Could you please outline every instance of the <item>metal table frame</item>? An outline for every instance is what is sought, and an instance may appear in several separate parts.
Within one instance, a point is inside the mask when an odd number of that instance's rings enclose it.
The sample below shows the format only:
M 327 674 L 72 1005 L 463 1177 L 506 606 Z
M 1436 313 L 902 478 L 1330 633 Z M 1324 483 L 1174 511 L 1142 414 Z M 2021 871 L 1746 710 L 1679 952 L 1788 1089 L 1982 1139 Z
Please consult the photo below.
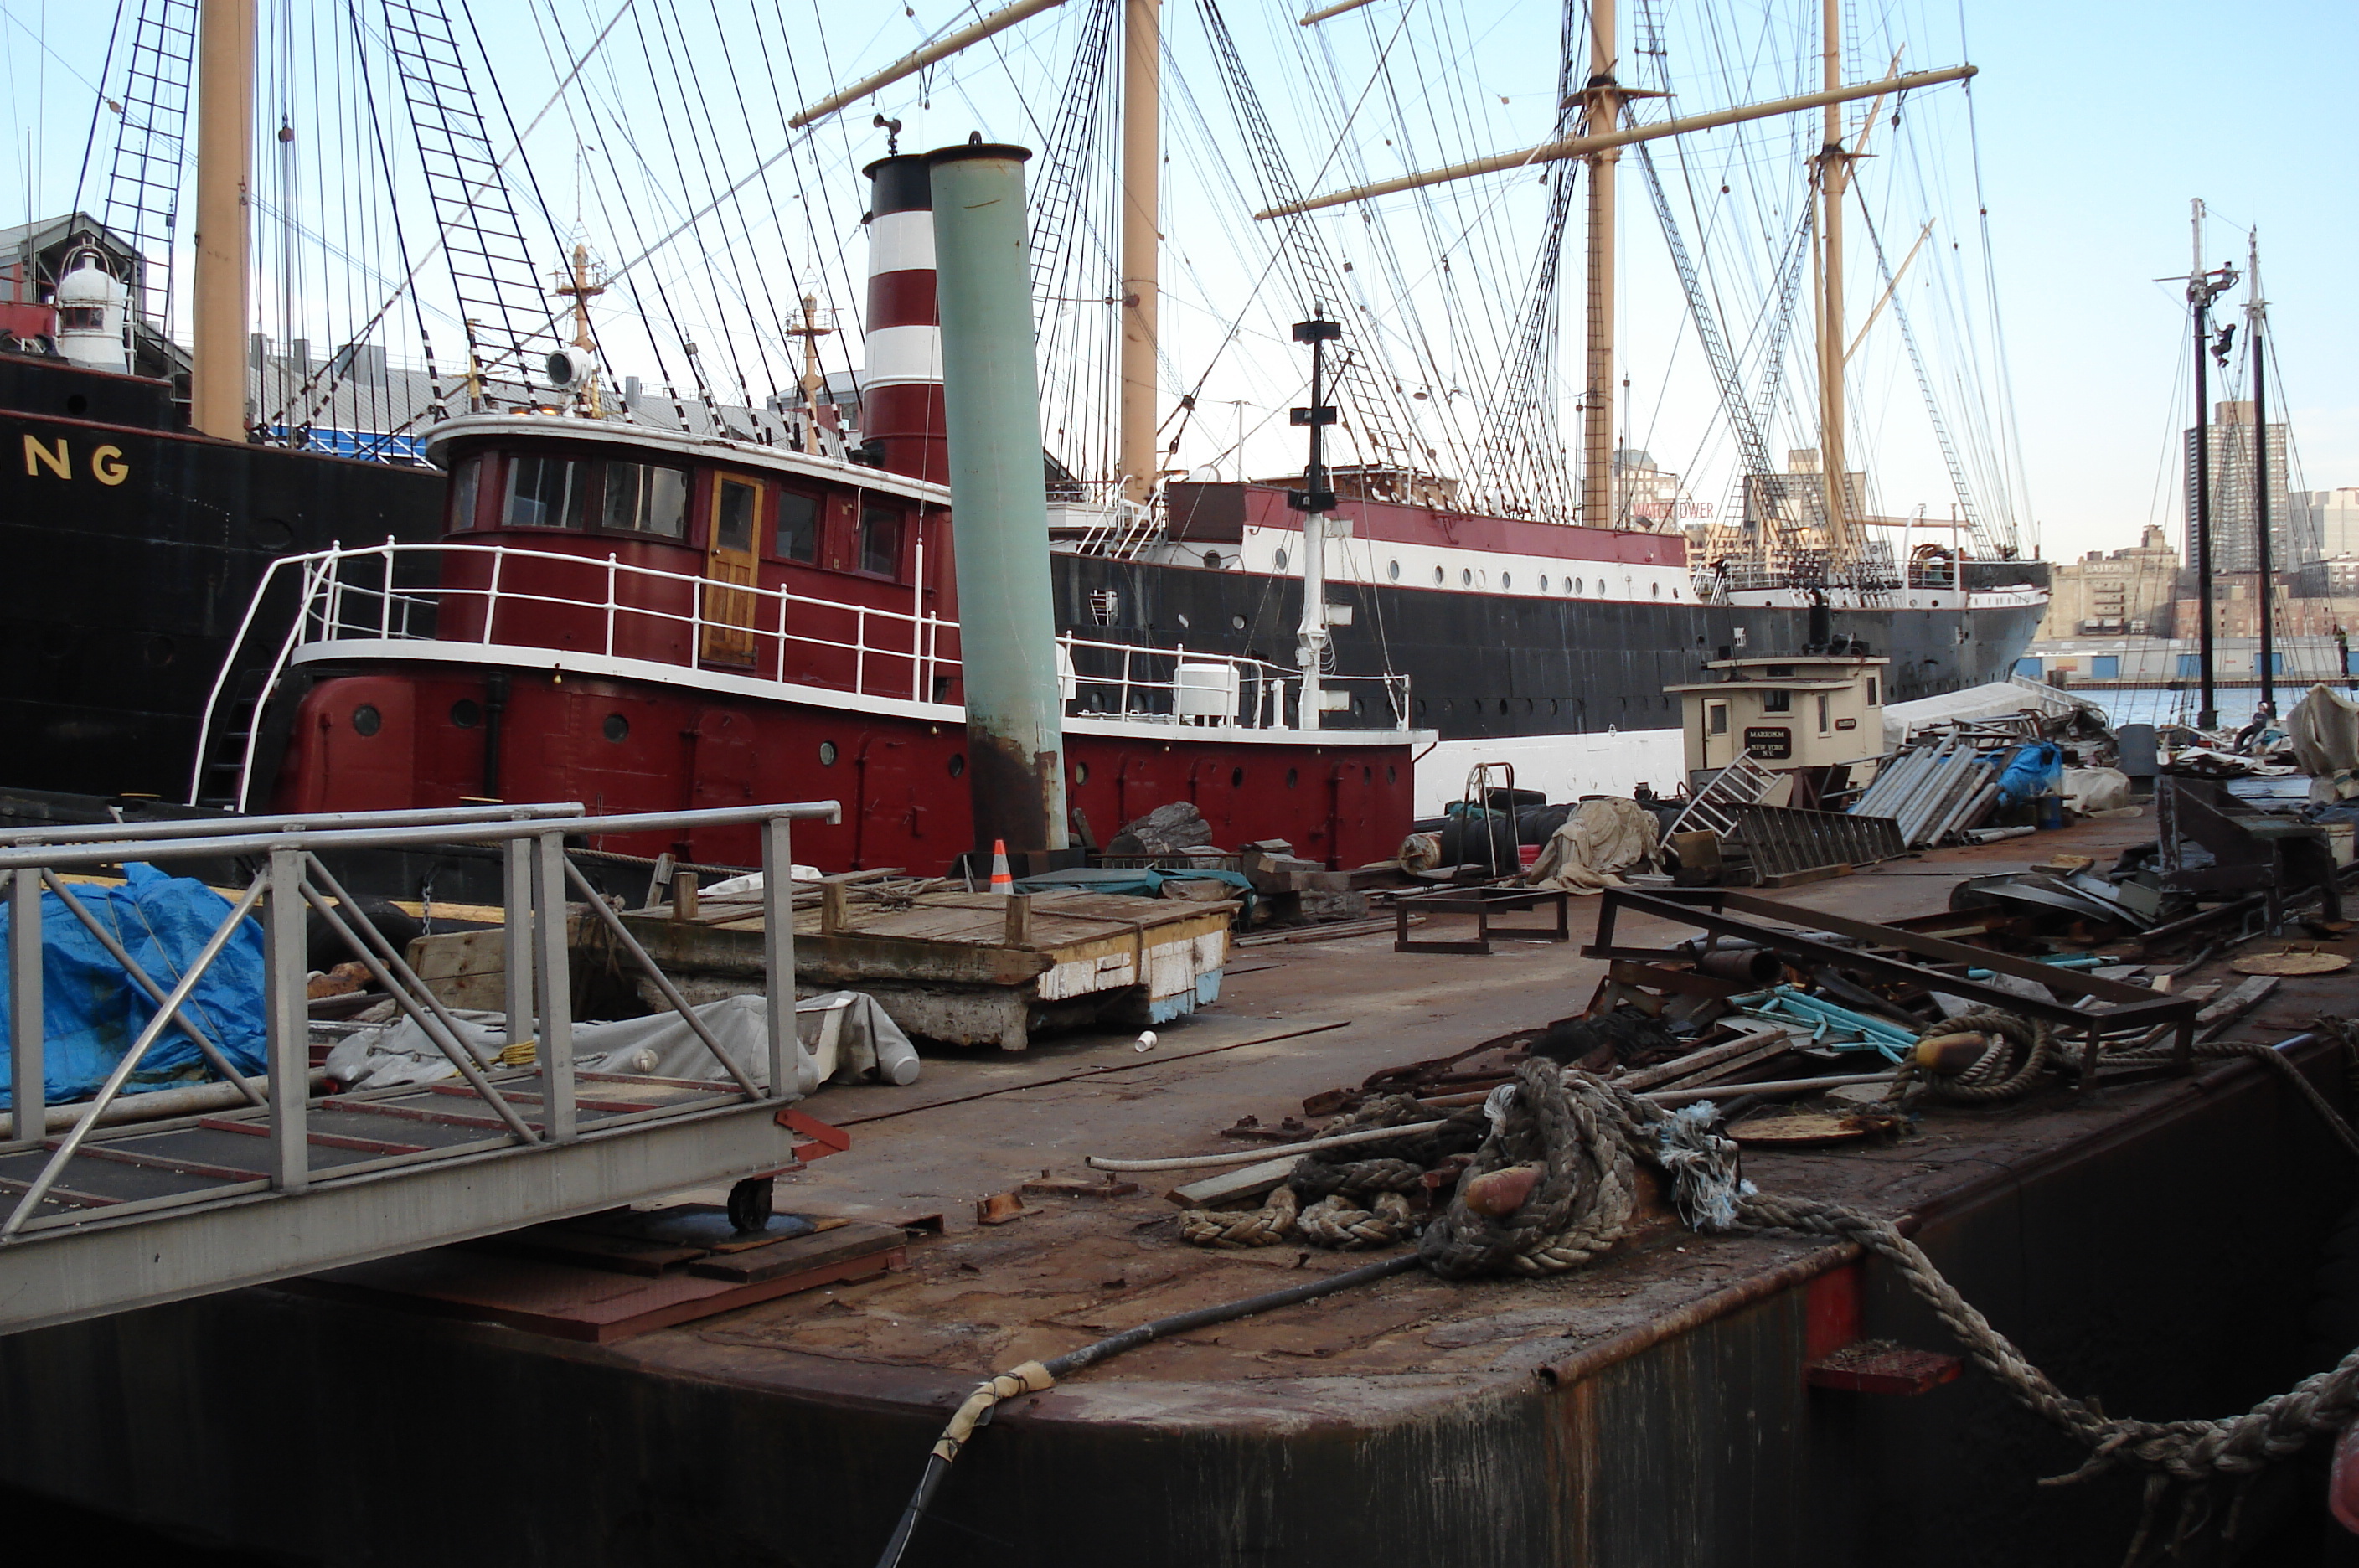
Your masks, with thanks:
M 1493 937 L 1538 940 L 1559 942 L 1570 941 L 1569 894 L 1564 889 L 1489 887 L 1466 889 L 1448 889 L 1405 895 L 1396 900 L 1397 928 L 1396 953 L 1489 954 Z M 1473 941 L 1410 940 L 1408 921 L 1411 913 L 1474 915 L 1477 937 Z M 1494 911 L 1528 911 L 1548 899 L 1555 903 L 1555 925 L 1506 927 L 1491 923 Z

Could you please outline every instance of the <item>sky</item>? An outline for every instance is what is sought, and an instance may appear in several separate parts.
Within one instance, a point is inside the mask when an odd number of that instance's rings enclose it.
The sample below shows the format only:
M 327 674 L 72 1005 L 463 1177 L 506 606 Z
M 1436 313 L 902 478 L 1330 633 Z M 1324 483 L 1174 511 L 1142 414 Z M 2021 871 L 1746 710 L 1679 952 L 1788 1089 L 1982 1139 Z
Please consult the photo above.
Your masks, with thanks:
M 1982 71 L 1973 87 L 1920 95 L 1860 175 L 1890 248 L 1904 249 L 1922 212 L 1959 251 L 1931 254 L 1906 281 L 1920 334 L 1977 362 L 1982 394 L 1995 398 L 2002 341 L 2021 464 L 2006 477 L 2051 560 L 2134 544 L 2147 521 L 2180 529 L 2174 432 L 2187 422 L 2185 312 L 2180 284 L 2152 281 L 2187 269 L 2190 196 L 2212 206 L 2206 263 L 2244 262 L 2245 229 L 2257 225 L 2302 484 L 2359 485 L 2359 299 L 2349 286 L 2359 213 L 2344 197 L 2355 136 L 2343 75 L 2359 52 L 2359 5 L 2263 1 L 2243 7 L 1978 0 L 1854 0 L 1845 9 L 1917 70 L 1968 59 Z M 894 58 L 975 9 L 949 0 L 777 0 L 758 7 L 642 0 L 570 99 L 525 137 L 541 196 L 612 262 L 633 254 L 784 144 L 783 110 Z M 1226 7 L 1299 180 L 1311 190 L 1543 140 L 1553 98 L 1556 6 L 1380 0 L 1310 45 L 1278 0 L 1230 0 Z M 856 106 L 634 275 L 642 310 L 658 293 L 712 362 L 727 360 L 756 292 L 810 289 L 842 310 L 841 353 L 856 354 L 862 163 L 883 151 L 874 109 L 902 115 L 908 148 L 984 136 L 1039 145 L 1085 8 L 1073 0 L 947 70 Z M 1281 410 L 1300 397 L 1299 356 L 1283 340 L 1293 300 L 1232 309 L 1259 276 L 1267 238 L 1234 210 L 1248 190 L 1211 60 L 1185 0 L 1167 0 L 1176 83 L 1166 93 L 1169 391 L 1196 389 L 1203 402 L 1178 461 L 1234 467 L 1235 431 L 1248 430 L 1244 466 L 1270 473 L 1299 458 Z M 1376 214 L 1406 235 L 1392 261 L 1410 292 L 1384 328 L 1423 354 L 1406 378 L 1442 406 L 1474 391 L 1527 286 L 1539 188 L 1523 175 L 1470 183 L 1428 203 L 1380 203 Z M 1713 495 L 1734 475 L 1735 457 L 1643 189 L 1625 161 L 1623 192 L 1625 437 Z M 61 211 L 71 200 L 105 39 L 106 6 L 67 0 L 0 0 L 0 70 L 12 134 L 0 157 L 0 213 Z M 1773 95 L 1807 65 L 1809 7 L 1785 0 L 1659 0 L 1666 42 L 1686 108 Z M 1855 365 L 1854 407 L 1886 511 L 1943 513 L 1950 487 L 1889 317 Z M 568 55 L 617 14 L 615 0 L 476 0 L 475 16 L 517 121 L 547 103 Z M 709 150 L 658 143 L 679 92 L 650 65 L 649 14 L 719 39 L 738 70 Z M 1734 202 L 1788 201 L 1810 127 L 1700 144 L 1680 180 L 1735 158 Z M 1416 144 L 1363 100 L 1341 136 L 1288 82 L 1323 69 L 1316 48 L 1333 51 L 1335 96 L 1360 93 L 1379 54 L 1395 67 L 1386 85 L 1432 129 Z M 265 280 L 329 318 L 366 319 L 378 297 L 319 263 Z M 357 255 L 368 201 L 315 170 L 301 218 Z M 1320 220 L 1364 291 L 1385 272 L 1355 209 Z M 265 63 L 266 82 L 335 76 L 332 51 L 308 44 Z M 1980 191 L 2003 338 L 1988 338 L 1975 211 Z M 754 58 L 744 22 L 776 10 L 777 54 Z M 756 255 L 750 277 L 712 259 L 724 234 Z M 1733 37 L 1759 52 L 1743 71 L 1709 54 Z M 633 172 L 599 177 L 582 147 L 594 143 Z M 1690 241 L 1706 245 L 1712 199 L 1708 172 Z M 1854 312 L 1875 297 L 1874 278 L 1854 274 Z M 1723 277 L 1766 267 L 1766 242 Z M 1625 0 L 1626 45 L 1648 7 Z M 1478 243 L 1478 219 L 1506 236 Z M 1951 294 L 1954 332 L 1934 299 Z M 1809 444 L 1781 429 L 1773 446 Z

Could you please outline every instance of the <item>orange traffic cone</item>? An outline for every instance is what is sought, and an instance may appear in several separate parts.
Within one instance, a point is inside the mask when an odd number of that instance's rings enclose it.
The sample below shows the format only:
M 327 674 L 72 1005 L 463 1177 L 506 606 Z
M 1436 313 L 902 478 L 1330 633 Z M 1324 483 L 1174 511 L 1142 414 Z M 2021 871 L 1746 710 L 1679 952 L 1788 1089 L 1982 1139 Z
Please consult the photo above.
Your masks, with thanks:
M 989 893 L 1012 895 L 1014 891 L 1011 871 L 1004 840 L 995 838 L 993 862 L 988 889 Z

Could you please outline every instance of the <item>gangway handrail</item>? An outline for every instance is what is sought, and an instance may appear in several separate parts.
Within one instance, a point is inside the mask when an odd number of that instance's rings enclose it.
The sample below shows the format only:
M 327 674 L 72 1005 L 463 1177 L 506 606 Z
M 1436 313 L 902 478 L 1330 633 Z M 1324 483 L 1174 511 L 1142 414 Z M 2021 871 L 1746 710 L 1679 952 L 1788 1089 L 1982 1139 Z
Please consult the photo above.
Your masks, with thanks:
M 506 843 L 558 834 L 613 836 L 797 820 L 840 822 L 841 805 L 833 801 L 699 809 L 691 811 L 543 818 L 456 824 L 426 823 L 377 829 L 345 827 L 318 830 L 298 828 L 189 840 L 140 840 L 125 843 L 0 847 L 0 870 L 71 865 L 116 864 L 128 857 L 149 861 L 266 854 L 283 849 L 319 851 L 406 847 L 421 844 Z
M 574 802 L 498 808 L 508 820 L 418 822 L 447 811 L 389 811 L 402 825 L 313 828 L 62 845 L 18 844 L 0 850 L 8 889 L 12 1141 L 38 1145 L 45 1131 L 42 897 L 62 866 L 257 855 L 266 859 L 112 1072 L 87 1113 L 0 1223 L 0 1245 L 19 1236 L 64 1167 L 155 1042 L 174 1026 L 198 982 L 258 903 L 266 915 L 265 1007 L 273 1186 L 299 1192 L 310 1184 L 304 1123 L 309 1051 L 305 910 L 317 911 L 523 1143 L 564 1143 L 575 1136 L 565 912 L 570 885 L 585 886 L 565 855 L 565 839 L 591 821 L 615 832 L 686 832 L 722 825 L 761 827 L 771 1097 L 786 1095 L 792 1031 L 791 821 L 840 822 L 840 804 L 825 800 L 588 818 Z M 505 897 L 509 1044 L 537 1040 L 545 1124 L 538 1135 L 481 1073 L 446 1008 L 374 927 L 364 939 L 312 885 L 316 879 L 343 907 L 352 899 L 318 857 L 320 851 L 459 843 L 507 845 Z M 675 990 L 658 976 L 660 988 L 748 1098 L 764 1097 Z M 547 982 L 535 993 L 531 974 L 537 967 Z
M 212 817 L 95 823 L 60 823 L 0 831 L 0 847 L 34 844 L 58 844 L 213 836 L 262 830 L 280 831 L 305 828 L 356 828 L 433 824 L 462 825 L 484 822 L 583 817 L 588 808 L 579 801 L 518 805 L 496 804 L 448 808 L 254 815 L 229 813 Z

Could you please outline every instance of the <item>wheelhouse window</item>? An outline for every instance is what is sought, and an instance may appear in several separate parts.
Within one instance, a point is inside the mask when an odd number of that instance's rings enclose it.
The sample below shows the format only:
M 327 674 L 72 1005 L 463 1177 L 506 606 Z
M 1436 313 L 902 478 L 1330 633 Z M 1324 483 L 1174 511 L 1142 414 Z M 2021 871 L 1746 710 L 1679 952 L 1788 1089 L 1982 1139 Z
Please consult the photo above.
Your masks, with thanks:
M 104 326 L 104 307 L 85 307 L 67 306 L 59 308 L 60 323 L 61 330 L 103 330 Z
M 1781 713 L 1791 712 L 1791 691 L 1783 690 L 1770 690 L 1763 692 L 1761 704 L 1763 712 Z
M 475 525 L 482 474 L 485 460 L 480 456 L 471 456 L 460 462 L 452 473 L 449 489 L 449 508 L 446 526 L 448 531 L 456 532 L 473 528 Z
M 899 575 L 904 510 L 899 505 L 869 498 L 864 502 L 861 514 L 859 569 L 864 572 L 885 576 Z
M 607 529 L 641 533 L 671 539 L 685 539 L 688 482 L 685 471 L 659 465 L 609 462 L 605 466 L 603 526 Z
M 777 495 L 776 553 L 779 559 L 805 563 L 815 563 L 819 558 L 820 506 L 817 498 L 783 488 Z
M 1707 733 L 1712 735 L 1726 735 L 1729 726 L 1727 704 L 1723 702 L 1707 703 Z
M 580 528 L 585 526 L 587 464 L 567 459 L 521 454 L 509 459 L 508 482 L 501 518 L 505 527 Z

